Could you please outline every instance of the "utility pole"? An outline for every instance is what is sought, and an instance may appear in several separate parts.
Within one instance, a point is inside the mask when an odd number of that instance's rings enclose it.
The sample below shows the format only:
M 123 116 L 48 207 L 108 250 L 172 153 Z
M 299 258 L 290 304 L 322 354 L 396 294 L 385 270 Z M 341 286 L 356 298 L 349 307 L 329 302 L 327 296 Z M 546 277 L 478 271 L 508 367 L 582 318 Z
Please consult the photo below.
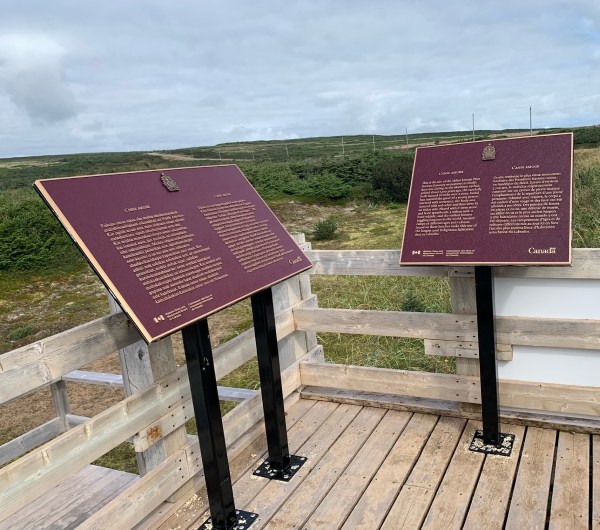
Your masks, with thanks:
M 254 150 L 252 150 L 252 158 L 254 162 L 255 159 Z
M 285 146 L 287 159 L 289 159 L 289 154 L 288 147 L 287 143 Z
M 218 149 L 219 159 L 222 160 L 221 151 L 219 147 Z
M 406 145 L 408 148 L 408 132 L 406 127 L 405 129 Z
M 529 109 L 529 113 L 530 129 L 530 136 L 532 136 L 532 108 L 530 105 Z
M 474 112 L 472 115 L 472 139 L 474 142 L 475 138 L 475 129 Z
M 344 143 L 344 139 L 342 136 L 342 154 L 344 158 L 345 156 L 345 150 Z
M 372 138 L 373 148 L 373 152 L 375 152 L 375 137 L 373 133 Z

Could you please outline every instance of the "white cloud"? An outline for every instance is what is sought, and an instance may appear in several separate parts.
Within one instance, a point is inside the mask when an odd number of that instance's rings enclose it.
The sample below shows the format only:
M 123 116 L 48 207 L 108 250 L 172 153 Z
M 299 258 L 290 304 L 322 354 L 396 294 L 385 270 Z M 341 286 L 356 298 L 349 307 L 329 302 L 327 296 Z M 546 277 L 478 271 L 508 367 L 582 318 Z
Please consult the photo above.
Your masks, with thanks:
M 45 36 L 33 34 L 15 34 L 0 36 L 0 90 L 20 109 L 26 112 L 32 120 L 53 123 L 73 117 L 78 113 L 78 105 L 72 92 L 66 82 L 63 62 L 64 50 L 58 43 Z

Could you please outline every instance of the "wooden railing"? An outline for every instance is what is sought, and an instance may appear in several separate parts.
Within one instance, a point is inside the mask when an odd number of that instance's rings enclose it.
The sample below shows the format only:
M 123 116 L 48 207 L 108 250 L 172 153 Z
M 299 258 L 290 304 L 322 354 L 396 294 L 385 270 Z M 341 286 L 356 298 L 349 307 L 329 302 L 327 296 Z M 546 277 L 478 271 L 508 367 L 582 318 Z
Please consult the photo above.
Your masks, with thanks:
M 85 522 L 83 528 L 114 528 L 114 515 L 119 514 L 119 528 L 132 528 L 167 501 L 180 502 L 194 490 L 194 483 L 202 474 L 197 438 L 186 435 L 185 423 L 193 414 L 186 368 L 176 366 L 170 337 L 147 346 L 123 314 L 117 312 L 0 356 L 0 403 L 5 403 L 50 385 L 57 418 L 0 447 L 0 464 L 21 457 L 0 470 L 0 518 L 12 514 L 116 446 L 128 440 L 135 447 L 141 479 Z M 312 251 L 301 235 L 298 240 L 314 264 L 313 274 L 411 276 L 444 276 L 449 279 L 453 314 L 327 309 L 319 308 L 306 273 L 274 287 L 274 296 L 284 392 L 288 399 L 299 399 L 296 390 L 306 385 L 305 396 L 325 394 L 328 389 L 348 393 L 370 393 L 389 396 L 390 405 L 416 398 L 438 401 L 441 411 L 447 402 L 460 403 L 461 412 L 475 414 L 480 400 L 472 267 L 399 267 L 399 251 Z M 424 339 L 426 354 L 457 356 L 457 374 L 437 374 L 324 364 L 316 332 L 382 335 Z M 499 317 L 497 323 L 498 359 L 511 360 L 513 345 L 553 346 L 600 350 L 600 320 Z M 500 385 L 500 400 L 502 408 L 524 408 L 564 415 L 600 417 L 600 395 L 598 388 L 523 381 L 503 381 Z M 496 277 L 579 279 L 600 279 L 600 249 L 579 249 L 573 251 L 573 267 L 507 267 L 496 269 Z M 220 388 L 222 398 L 241 403 L 223 419 L 231 459 L 244 447 L 235 441 L 262 418 L 261 396 L 252 390 Z M 91 419 L 71 414 L 65 387 L 74 382 L 123 387 L 125 399 Z M 216 378 L 220 379 L 256 355 L 253 331 L 248 330 L 214 350 Z M 122 374 L 103 374 L 81 371 L 82 367 L 116 351 L 120 354 Z

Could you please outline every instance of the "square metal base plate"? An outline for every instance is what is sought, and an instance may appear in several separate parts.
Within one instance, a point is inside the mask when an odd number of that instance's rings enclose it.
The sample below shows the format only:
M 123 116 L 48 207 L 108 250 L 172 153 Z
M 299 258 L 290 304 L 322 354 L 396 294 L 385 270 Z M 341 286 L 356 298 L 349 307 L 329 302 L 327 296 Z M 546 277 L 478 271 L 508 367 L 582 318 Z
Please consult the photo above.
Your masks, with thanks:
M 469 448 L 470 451 L 496 455 L 509 456 L 511 455 L 512 450 L 515 438 L 514 434 L 499 433 L 500 441 L 499 445 L 489 444 L 485 444 L 483 437 L 483 431 L 477 429 Z
M 290 455 L 290 464 L 288 468 L 281 470 L 271 467 L 269 460 L 265 460 L 254 472 L 254 475 L 270 479 L 288 482 L 297 472 L 307 460 L 307 458 L 302 456 Z
M 258 518 L 258 514 L 241 510 L 236 510 L 236 513 L 238 521 L 237 524 L 232 527 L 229 527 L 225 530 L 245 530 L 251 526 Z M 200 526 L 198 530 L 222 530 L 214 527 L 211 518 L 209 518 Z

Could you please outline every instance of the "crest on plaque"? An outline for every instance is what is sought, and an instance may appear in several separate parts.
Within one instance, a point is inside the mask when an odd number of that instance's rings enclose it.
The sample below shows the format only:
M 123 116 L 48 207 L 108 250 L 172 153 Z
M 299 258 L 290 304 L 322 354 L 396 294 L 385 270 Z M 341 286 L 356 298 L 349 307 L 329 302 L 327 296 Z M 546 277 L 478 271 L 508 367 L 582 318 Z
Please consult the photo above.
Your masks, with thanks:
M 490 144 L 486 145 L 488 146 L 485 146 L 482 152 L 482 160 L 485 161 L 491 160 L 495 160 L 496 154 L 496 150 L 494 146 Z
M 163 173 L 161 173 L 161 177 L 160 177 L 163 184 L 170 192 L 179 191 L 179 188 L 176 182 L 169 176 Z

